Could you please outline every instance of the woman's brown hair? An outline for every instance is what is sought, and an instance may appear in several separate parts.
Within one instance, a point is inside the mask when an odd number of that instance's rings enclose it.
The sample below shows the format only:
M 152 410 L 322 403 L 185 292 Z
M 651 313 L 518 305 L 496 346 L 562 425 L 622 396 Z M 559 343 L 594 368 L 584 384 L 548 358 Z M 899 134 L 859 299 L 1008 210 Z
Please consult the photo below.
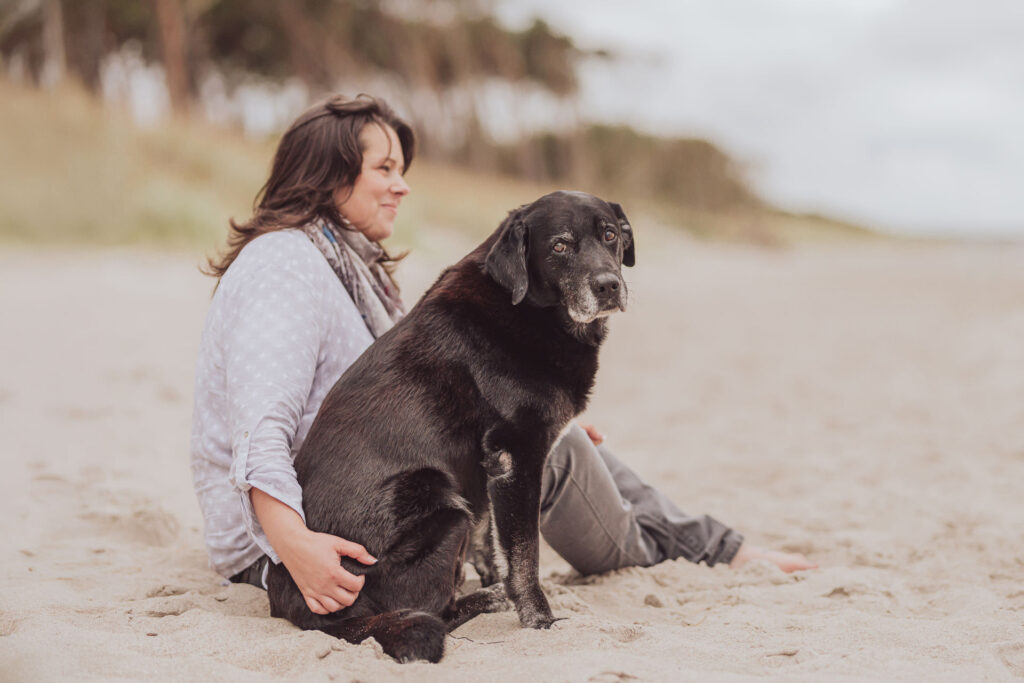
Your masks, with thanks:
M 300 227 L 316 219 L 327 219 L 338 225 L 344 224 L 334 202 L 334 194 L 339 188 L 352 187 L 362 168 L 363 150 L 359 135 L 367 124 L 386 125 L 394 130 L 400 143 L 407 171 L 414 157 L 415 139 L 411 127 L 397 115 L 384 100 L 366 95 L 351 99 L 335 95 L 313 106 L 296 119 L 282 137 L 275 154 L 269 178 L 256 196 L 252 218 L 239 225 L 232 218 L 225 252 L 209 259 L 205 273 L 220 278 L 247 244 L 260 235 L 277 230 Z

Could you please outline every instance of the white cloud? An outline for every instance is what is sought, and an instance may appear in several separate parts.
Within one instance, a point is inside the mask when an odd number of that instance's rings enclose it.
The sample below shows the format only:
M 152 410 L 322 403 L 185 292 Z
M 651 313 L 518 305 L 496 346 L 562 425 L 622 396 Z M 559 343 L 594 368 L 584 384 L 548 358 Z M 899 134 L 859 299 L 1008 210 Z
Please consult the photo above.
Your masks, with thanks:
M 609 45 L 626 49 L 632 58 L 619 65 L 586 64 L 582 76 L 584 111 L 597 120 L 619 120 L 662 133 L 708 136 L 751 165 L 753 182 L 771 199 L 795 209 L 831 212 L 902 231 L 1024 234 L 1024 85 L 1024 1 L 986 0 L 970 3 L 953 0 L 852 0 L 848 2 L 803 0 L 721 0 L 717 2 L 637 0 L 630 4 L 600 0 L 584 4 L 522 0 L 497 6 L 502 15 L 519 24 L 536 12 L 589 47 Z

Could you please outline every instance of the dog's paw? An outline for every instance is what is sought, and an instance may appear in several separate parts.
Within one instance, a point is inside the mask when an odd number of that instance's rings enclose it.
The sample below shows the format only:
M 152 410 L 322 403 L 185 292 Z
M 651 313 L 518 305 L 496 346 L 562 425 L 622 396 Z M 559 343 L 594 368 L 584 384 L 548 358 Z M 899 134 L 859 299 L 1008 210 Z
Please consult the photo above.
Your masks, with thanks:
M 538 613 L 530 613 L 528 614 L 520 613 L 520 620 L 522 627 L 526 628 L 541 629 L 549 629 L 554 623 L 563 619 L 554 617 L 551 613 L 544 614 Z
M 505 587 L 502 583 L 498 583 L 479 590 L 479 593 L 487 595 L 486 599 L 484 611 L 489 612 L 496 612 L 505 611 L 512 608 L 513 604 L 508 598 L 506 592 Z

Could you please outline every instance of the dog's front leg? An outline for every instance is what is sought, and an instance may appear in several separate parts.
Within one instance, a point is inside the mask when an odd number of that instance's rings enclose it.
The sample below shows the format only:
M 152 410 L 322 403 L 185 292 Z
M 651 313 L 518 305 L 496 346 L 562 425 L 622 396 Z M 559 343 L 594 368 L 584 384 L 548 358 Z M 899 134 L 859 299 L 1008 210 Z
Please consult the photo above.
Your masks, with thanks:
M 495 557 L 499 564 L 504 560 L 504 576 L 507 594 L 514 604 L 523 627 L 548 628 L 555 621 L 546 598 L 541 589 L 538 577 L 539 553 L 539 511 L 541 476 L 543 457 L 534 459 L 523 458 L 515 461 L 507 451 L 496 453 L 488 458 L 488 489 L 491 506 L 491 518 L 497 537 Z

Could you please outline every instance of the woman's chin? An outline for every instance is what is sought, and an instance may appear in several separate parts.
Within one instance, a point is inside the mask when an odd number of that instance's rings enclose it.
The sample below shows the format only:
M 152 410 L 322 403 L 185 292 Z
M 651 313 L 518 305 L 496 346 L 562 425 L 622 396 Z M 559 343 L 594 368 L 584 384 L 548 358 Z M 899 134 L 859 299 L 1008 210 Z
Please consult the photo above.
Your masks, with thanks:
M 393 225 L 377 225 L 370 228 L 360 230 L 369 241 L 378 242 L 388 238 L 393 234 Z

